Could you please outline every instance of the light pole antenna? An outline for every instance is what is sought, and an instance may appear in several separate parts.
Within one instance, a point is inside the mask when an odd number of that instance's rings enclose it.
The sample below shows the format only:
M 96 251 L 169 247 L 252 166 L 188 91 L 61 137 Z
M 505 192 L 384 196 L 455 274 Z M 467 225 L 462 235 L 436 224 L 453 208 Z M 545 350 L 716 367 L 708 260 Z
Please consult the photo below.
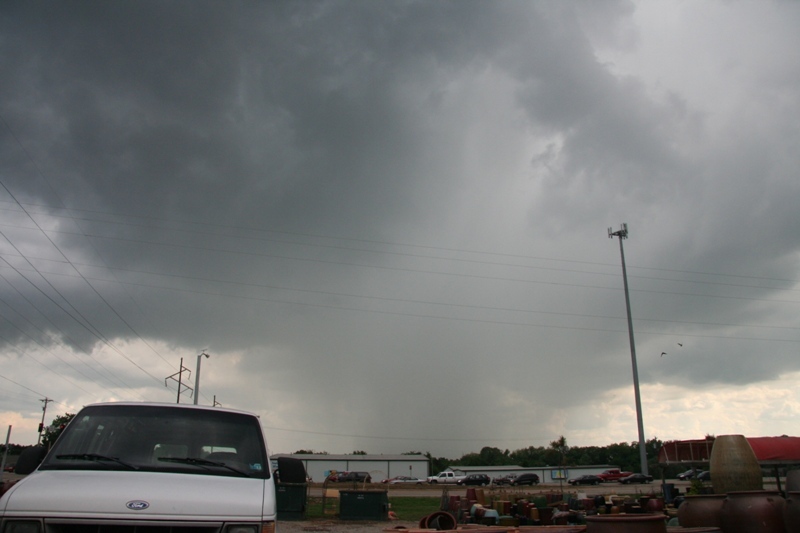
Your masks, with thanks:
M 202 356 L 206 356 L 204 357 L 209 358 L 211 356 L 204 351 L 197 356 L 196 373 L 195 377 L 194 400 L 194 405 L 198 405 L 200 386 L 200 372 Z
M 627 316 L 631 357 L 637 421 L 639 442 L 639 451 L 641 467 L 641 473 L 647 475 L 648 469 L 643 422 L 642 409 L 640 394 L 638 371 L 635 347 L 633 327 L 625 260 L 624 253 L 623 240 L 628 237 L 628 229 L 626 223 L 622 223 L 619 231 L 614 232 L 610 226 L 608 229 L 608 237 L 613 239 L 616 235 L 619 239 Z

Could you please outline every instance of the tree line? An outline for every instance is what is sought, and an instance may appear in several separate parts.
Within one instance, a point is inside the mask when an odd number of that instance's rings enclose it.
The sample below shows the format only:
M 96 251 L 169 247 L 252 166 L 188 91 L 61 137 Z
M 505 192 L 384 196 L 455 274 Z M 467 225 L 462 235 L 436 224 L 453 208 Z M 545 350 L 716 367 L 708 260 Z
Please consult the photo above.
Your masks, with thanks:
M 430 471 L 434 473 L 455 466 L 471 467 L 476 466 L 503 466 L 514 465 L 522 467 L 561 467 L 595 465 L 613 465 L 625 470 L 636 472 L 640 471 L 639 441 L 614 443 L 604 446 L 569 446 L 565 437 L 561 435 L 557 440 L 551 441 L 549 446 L 530 446 L 512 451 L 487 446 L 476 452 L 467 453 L 458 458 L 433 457 L 431 453 L 414 451 L 404 453 L 408 455 L 424 455 L 430 461 Z M 649 473 L 655 477 L 673 477 L 685 468 L 679 465 L 658 465 L 658 453 L 664 442 L 654 437 L 645 442 L 646 453 Z M 41 442 L 48 448 L 54 442 L 65 426 L 75 415 L 69 413 L 56 417 L 49 426 L 43 428 Z M 9 444 L 9 454 L 18 455 L 26 446 Z M 309 450 L 297 450 L 295 454 L 327 454 L 327 452 L 316 452 Z M 352 455 L 366 455 L 367 451 L 355 450 Z M 0 453 L 5 452 L 5 446 L 0 443 Z
M 641 471 L 641 464 L 638 441 L 614 443 L 604 446 L 569 446 L 565 437 L 561 436 L 546 446 L 530 446 L 512 451 L 507 449 L 503 450 L 495 447 L 484 447 L 478 452 L 467 453 L 458 458 L 434 457 L 430 452 L 410 451 L 403 455 L 423 455 L 429 459 L 431 473 L 436 473 L 455 466 L 467 467 L 484 466 L 507 466 L 512 465 L 529 468 L 540 467 L 563 467 L 595 465 L 612 465 L 627 471 L 637 472 Z M 674 477 L 679 473 L 686 469 L 685 465 L 658 465 L 658 454 L 663 444 L 656 436 L 645 442 L 648 472 L 656 478 L 663 476 L 669 478 Z M 328 452 L 315 452 L 311 450 L 297 450 L 295 454 L 328 454 Z M 357 450 L 352 455 L 366 455 L 365 451 Z
M 429 458 L 431 472 L 438 472 L 453 466 L 501 466 L 514 465 L 524 467 L 560 467 L 595 465 L 613 465 L 625 470 L 636 472 L 641 470 L 641 465 L 638 441 L 614 443 L 604 446 L 568 446 L 563 436 L 551 442 L 549 446 L 530 446 L 512 451 L 507 449 L 503 450 L 495 447 L 484 447 L 478 452 L 468 453 L 457 459 L 434 457 L 428 453 L 422 454 Z M 675 476 L 686 468 L 679 465 L 668 466 L 658 464 L 658 453 L 664 442 L 655 437 L 645 442 L 646 453 L 649 473 L 655 477 L 659 477 L 663 474 L 667 477 Z

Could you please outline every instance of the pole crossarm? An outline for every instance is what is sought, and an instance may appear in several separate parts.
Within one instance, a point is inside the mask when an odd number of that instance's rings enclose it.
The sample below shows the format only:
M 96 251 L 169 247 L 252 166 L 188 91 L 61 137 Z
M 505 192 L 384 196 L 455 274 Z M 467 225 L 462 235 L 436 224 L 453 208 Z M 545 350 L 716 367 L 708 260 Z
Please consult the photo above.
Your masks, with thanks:
M 182 392 L 186 390 L 191 391 L 195 390 L 184 383 L 183 384 L 182 375 L 185 371 L 191 374 L 191 370 L 183 365 L 183 358 L 181 358 L 180 369 L 179 371 L 165 378 L 165 386 L 168 386 L 168 381 L 171 380 L 178 382 L 177 403 L 180 403 L 180 397 Z

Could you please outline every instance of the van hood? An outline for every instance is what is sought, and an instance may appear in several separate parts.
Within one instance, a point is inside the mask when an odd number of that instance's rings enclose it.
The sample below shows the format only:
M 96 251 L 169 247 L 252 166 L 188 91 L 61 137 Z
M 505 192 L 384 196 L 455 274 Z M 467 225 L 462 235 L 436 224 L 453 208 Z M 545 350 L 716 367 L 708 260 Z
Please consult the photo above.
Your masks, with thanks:
M 276 512 L 273 479 L 255 479 L 235 477 L 152 472 L 57 470 L 35 471 L 10 488 L 0 501 L 0 514 L 23 516 L 28 515 L 69 517 L 102 515 L 109 518 L 164 519 L 221 520 L 274 520 Z

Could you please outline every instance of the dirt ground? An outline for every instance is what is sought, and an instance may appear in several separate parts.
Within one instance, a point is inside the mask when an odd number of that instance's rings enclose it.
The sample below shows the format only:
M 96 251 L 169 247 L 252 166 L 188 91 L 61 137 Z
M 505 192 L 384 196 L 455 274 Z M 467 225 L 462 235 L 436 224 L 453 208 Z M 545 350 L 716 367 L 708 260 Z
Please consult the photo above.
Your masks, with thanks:
M 419 523 L 406 521 L 383 521 L 379 522 L 369 521 L 344 521 L 332 520 L 296 521 L 278 521 L 277 533 L 298 533 L 311 532 L 334 533 L 354 532 L 357 533 L 380 533 L 387 531 L 417 528 Z

